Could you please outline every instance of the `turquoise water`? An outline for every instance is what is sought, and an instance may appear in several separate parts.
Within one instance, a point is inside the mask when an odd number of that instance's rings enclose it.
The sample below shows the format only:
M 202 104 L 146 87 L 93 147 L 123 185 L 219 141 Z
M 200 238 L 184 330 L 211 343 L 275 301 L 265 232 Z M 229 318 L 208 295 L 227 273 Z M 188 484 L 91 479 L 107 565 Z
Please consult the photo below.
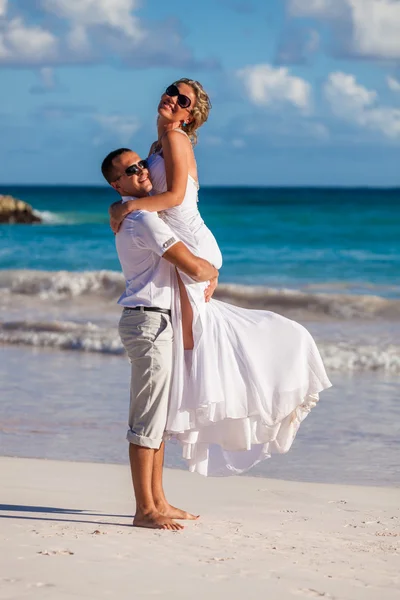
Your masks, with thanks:
M 315 339 L 334 387 L 322 395 L 321 402 L 302 427 L 291 453 L 266 462 L 250 473 L 256 475 L 320 481 L 399 485 L 398 440 L 400 353 L 400 190 L 201 188 L 199 210 L 219 242 L 225 260 L 216 297 L 242 306 L 272 310 L 306 325 Z M 0 311 L 1 374 L 4 380 L 0 434 L 3 454 L 116 462 L 126 461 L 125 422 L 129 391 L 129 364 L 125 358 L 117 330 L 120 308 L 116 303 L 125 286 L 108 223 L 108 205 L 117 198 L 110 188 L 54 187 L 2 187 L 0 193 L 9 193 L 28 202 L 43 215 L 45 224 L 36 226 L 0 226 Z M 172 466 L 181 466 L 180 450 L 172 445 L 168 450 L 167 463 Z
M 201 188 L 200 193 L 200 212 L 220 244 L 225 259 L 220 281 L 256 285 L 266 285 L 299 288 L 312 285 L 322 289 L 333 286 L 336 291 L 342 288 L 357 293 L 378 287 L 382 296 L 400 297 L 398 275 L 400 271 L 400 190 L 341 189 Z M 3 187 L 0 192 L 9 193 L 28 202 L 45 216 L 46 225 L 32 227 L 0 226 L 0 269 L 22 269 L 80 271 L 119 270 L 113 237 L 108 226 L 107 208 L 117 197 L 111 189 L 90 187 Z

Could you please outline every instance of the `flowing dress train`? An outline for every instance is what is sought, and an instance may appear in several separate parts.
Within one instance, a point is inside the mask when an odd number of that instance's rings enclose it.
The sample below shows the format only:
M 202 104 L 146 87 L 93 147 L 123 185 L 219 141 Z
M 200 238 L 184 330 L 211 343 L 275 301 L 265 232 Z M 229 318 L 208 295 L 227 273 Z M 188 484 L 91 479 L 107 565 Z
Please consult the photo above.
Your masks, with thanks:
M 194 351 L 184 351 L 179 289 L 177 278 L 173 292 L 174 363 L 166 435 L 177 439 L 183 444 L 183 456 L 188 461 L 189 469 L 204 475 L 225 475 L 242 473 L 273 453 L 284 453 L 289 450 L 301 423 L 318 401 L 320 392 L 331 386 L 318 350 L 312 337 L 302 325 L 270 311 L 245 309 L 212 299 L 208 304 L 204 299 L 205 284 L 196 283 L 183 273 L 180 273 L 193 310 Z M 198 210 L 198 184 L 189 175 L 185 197 L 181 205 L 161 212 L 160 216 L 193 253 L 210 261 L 218 270 L 222 264 L 221 252 L 213 235 L 204 223 Z M 161 193 L 167 190 L 164 160 L 160 152 L 149 156 L 149 165 L 153 186 L 153 193 Z

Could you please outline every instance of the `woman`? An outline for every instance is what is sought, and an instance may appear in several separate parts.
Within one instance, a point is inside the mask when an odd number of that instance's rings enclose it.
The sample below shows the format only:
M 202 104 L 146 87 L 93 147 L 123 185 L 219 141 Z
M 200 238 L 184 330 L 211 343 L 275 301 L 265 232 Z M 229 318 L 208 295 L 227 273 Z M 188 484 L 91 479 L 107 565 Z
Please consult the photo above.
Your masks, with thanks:
M 241 473 L 274 452 L 288 452 L 301 422 L 318 400 L 318 393 L 330 386 L 322 361 L 313 339 L 304 327 L 279 315 L 266 311 L 247 310 L 214 300 L 207 302 L 205 296 L 210 296 L 216 284 L 212 281 L 206 293 L 204 285 L 195 283 L 183 273 L 177 274 L 172 315 L 175 338 L 175 360 L 167 429 L 167 434 L 181 440 L 190 470 L 206 475 Z M 116 206 L 111 210 L 113 230 L 117 229 L 126 214 L 139 208 L 158 212 L 190 250 L 211 262 L 219 269 L 223 259 L 214 237 L 201 218 L 197 205 L 197 172 L 193 146 L 197 140 L 197 130 L 207 119 L 211 105 L 206 93 L 198 82 L 184 78 L 168 87 L 158 106 L 158 140 L 150 147 L 149 166 L 155 195 L 146 199 L 134 200 Z

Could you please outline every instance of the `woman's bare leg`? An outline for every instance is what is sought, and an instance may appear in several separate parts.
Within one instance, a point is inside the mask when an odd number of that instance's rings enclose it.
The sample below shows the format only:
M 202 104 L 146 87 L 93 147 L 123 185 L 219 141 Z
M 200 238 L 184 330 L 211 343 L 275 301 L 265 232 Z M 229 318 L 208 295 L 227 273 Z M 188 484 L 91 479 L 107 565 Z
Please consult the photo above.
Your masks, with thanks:
M 182 318 L 182 326 L 184 349 L 187 350 L 193 350 L 194 345 L 193 334 L 192 325 L 193 327 L 193 311 L 189 299 L 185 286 L 180 277 L 179 273 L 177 272 L 178 281 L 180 294 L 181 308 Z

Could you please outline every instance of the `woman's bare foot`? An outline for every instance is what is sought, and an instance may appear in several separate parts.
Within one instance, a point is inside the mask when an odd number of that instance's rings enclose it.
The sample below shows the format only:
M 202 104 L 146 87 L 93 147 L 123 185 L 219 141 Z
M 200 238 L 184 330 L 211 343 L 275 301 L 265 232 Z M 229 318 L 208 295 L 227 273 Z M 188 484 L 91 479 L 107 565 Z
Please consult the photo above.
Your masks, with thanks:
M 168 503 L 156 503 L 156 506 L 159 513 L 164 516 L 171 519 L 188 520 L 195 520 L 199 519 L 200 515 L 194 515 L 190 513 L 180 509 L 173 506 Z
M 158 511 L 154 511 L 145 514 L 143 513 L 136 513 L 133 522 L 133 527 L 140 527 L 154 529 L 159 529 L 175 531 L 185 529 L 181 524 L 177 523 L 169 516 L 162 514 Z

